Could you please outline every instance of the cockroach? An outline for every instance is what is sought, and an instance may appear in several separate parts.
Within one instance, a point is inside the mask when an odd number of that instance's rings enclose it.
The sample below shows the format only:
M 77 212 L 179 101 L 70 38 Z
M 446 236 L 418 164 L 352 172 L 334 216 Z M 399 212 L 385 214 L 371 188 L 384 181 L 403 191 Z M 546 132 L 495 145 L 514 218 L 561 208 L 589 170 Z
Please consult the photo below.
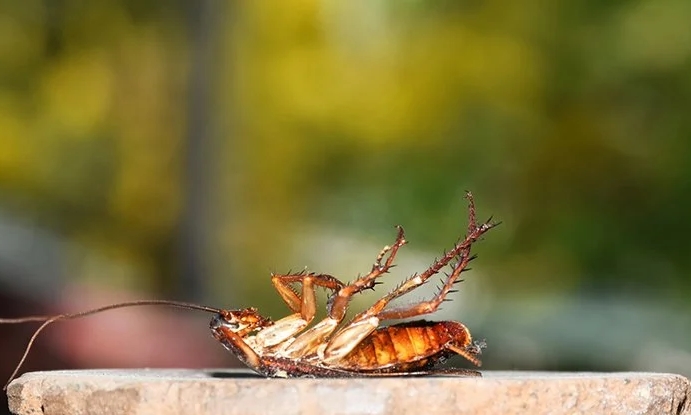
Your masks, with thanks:
M 118 303 L 78 313 L 8 319 L 0 319 L 0 323 L 42 322 L 30 339 L 23 355 L 5 387 L 14 379 L 39 333 L 49 325 L 57 321 L 78 318 L 118 308 L 151 305 L 162 305 L 214 313 L 209 327 L 215 338 L 249 368 L 266 377 L 298 378 L 303 377 L 348 377 L 415 376 L 441 374 L 480 376 L 480 372 L 463 369 L 445 369 L 438 366 L 452 355 L 460 355 L 479 368 L 484 341 L 474 341 L 468 328 L 460 322 L 418 320 L 386 326 L 379 325 L 382 321 L 406 319 L 435 312 L 450 293 L 454 292 L 454 286 L 475 256 L 471 254 L 471 246 L 486 232 L 500 223 L 490 220 L 477 224 L 473 196 L 466 192 L 468 203 L 468 226 L 466 235 L 424 272 L 410 276 L 364 311 L 354 316 L 350 322 L 343 323 L 349 303 L 354 295 L 376 287 L 378 278 L 389 272 L 399 249 L 407 243 L 403 228 L 397 225 L 397 236 L 393 245 L 384 247 L 378 255 L 369 273 L 345 284 L 331 275 L 306 272 L 271 275 L 272 284 L 293 314 L 276 321 L 264 317 L 254 308 L 229 310 L 175 301 L 151 300 Z M 433 299 L 399 307 L 387 308 L 391 301 L 423 285 L 447 265 L 451 267 Z M 326 309 L 327 317 L 308 329 L 316 313 L 316 287 L 322 287 L 329 292 Z M 301 285 L 300 292 L 292 287 L 297 284 Z

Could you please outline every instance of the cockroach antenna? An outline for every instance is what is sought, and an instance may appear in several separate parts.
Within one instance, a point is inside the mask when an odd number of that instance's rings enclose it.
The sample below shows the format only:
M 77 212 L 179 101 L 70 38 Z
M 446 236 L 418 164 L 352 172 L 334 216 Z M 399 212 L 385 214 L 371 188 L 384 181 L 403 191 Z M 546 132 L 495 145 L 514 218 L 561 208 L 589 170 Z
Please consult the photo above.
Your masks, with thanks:
M 143 306 L 166 306 L 185 309 L 197 310 L 217 314 L 223 311 L 217 308 L 189 303 L 183 302 L 163 300 L 141 300 L 112 304 L 76 313 L 67 313 L 55 315 L 32 316 L 17 318 L 0 318 L 0 324 L 16 324 L 32 322 L 43 322 L 35 331 L 31 337 L 19 362 L 10 376 L 3 388 L 4 391 L 16 376 L 27 357 L 38 335 L 47 327 L 53 323 L 63 320 L 69 320 L 88 316 L 115 309 Z

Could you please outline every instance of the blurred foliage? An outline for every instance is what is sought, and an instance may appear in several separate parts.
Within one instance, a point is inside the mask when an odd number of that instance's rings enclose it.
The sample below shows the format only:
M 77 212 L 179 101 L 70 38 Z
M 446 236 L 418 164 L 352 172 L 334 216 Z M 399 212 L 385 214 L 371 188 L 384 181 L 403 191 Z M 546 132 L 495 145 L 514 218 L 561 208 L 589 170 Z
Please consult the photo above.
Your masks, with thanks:
M 180 185 L 180 162 L 184 132 L 186 65 L 186 33 L 179 31 L 181 16 L 163 7 L 151 11 L 148 19 L 135 19 L 133 8 L 117 2 L 94 3 L 77 1 L 55 2 L 28 1 L 24 3 L 3 2 L 1 51 L 4 61 L 0 67 L 0 130 L 0 180 L 5 202 L 18 212 L 98 250 L 145 269 L 147 274 L 155 275 L 170 258 L 169 241 L 179 215 Z
M 213 16 L 211 69 L 204 79 L 211 86 L 210 201 L 204 214 L 209 231 L 209 289 L 217 300 L 232 297 L 239 307 L 264 301 L 280 311 L 268 282 L 268 272 L 314 264 L 323 251 L 305 253 L 303 240 L 323 230 L 325 245 L 331 236 L 353 238 L 379 247 L 393 239 L 392 224 L 404 224 L 415 248 L 436 252 L 453 241 L 464 226 L 463 189 L 474 190 L 481 216 L 493 214 L 505 223 L 482 244 L 485 289 L 503 296 L 622 293 L 684 300 L 691 292 L 691 261 L 685 236 L 691 231 L 691 120 L 687 115 L 691 100 L 691 4 L 686 0 L 550 1 L 484 1 L 303 0 L 291 2 L 209 2 Z M 96 279 L 105 284 L 166 291 L 179 275 L 179 228 L 184 209 L 189 100 L 194 32 L 186 2 L 31 0 L 0 3 L 0 202 L 13 213 L 126 265 L 124 273 L 103 276 L 84 258 L 72 258 L 70 273 L 76 279 Z M 368 267 L 365 261 L 332 271 L 347 279 Z

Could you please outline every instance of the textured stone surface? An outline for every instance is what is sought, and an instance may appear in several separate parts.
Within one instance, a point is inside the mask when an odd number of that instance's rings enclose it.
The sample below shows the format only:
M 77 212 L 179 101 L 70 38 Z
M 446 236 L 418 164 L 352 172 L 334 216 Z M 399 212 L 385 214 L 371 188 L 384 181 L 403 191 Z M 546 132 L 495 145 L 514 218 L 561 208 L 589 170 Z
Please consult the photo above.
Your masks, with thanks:
M 426 377 L 420 378 L 291 379 L 267 379 L 256 377 L 244 371 L 220 370 L 195 371 L 191 370 L 89 370 L 27 373 L 13 382 L 8 389 L 10 408 L 14 414 L 274 414 L 428 414 L 599 414 L 691 414 L 690 381 L 680 375 L 647 373 L 552 373 L 530 372 L 484 372 L 484 378 Z

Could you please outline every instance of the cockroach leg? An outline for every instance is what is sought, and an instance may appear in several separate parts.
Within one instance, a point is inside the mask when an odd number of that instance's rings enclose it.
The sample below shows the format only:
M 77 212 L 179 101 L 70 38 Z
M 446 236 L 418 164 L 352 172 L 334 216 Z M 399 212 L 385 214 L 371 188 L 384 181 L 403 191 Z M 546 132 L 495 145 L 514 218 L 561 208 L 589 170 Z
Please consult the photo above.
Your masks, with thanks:
M 272 275 L 272 282 L 279 294 L 294 314 L 285 317 L 277 321 L 272 325 L 261 330 L 252 339 L 255 347 L 260 349 L 277 345 L 294 336 L 305 328 L 314 318 L 316 311 L 316 303 L 315 286 L 319 286 L 335 292 L 343 287 L 343 283 L 334 277 L 325 274 L 299 273 L 286 275 L 276 274 Z M 302 283 L 302 296 L 298 295 L 291 286 L 294 283 Z
M 391 309 L 384 309 L 375 315 L 381 320 L 403 319 L 432 313 L 436 311 L 445 299 L 449 292 L 451 292 L 456 281 L 461 272 L 465 269 L 468 263 L 472 259 L 468 250 L 461 252 L 459 260 L 436 295 L 430 300 Z M 391 297 L 387 298 L 387 302 L 401 295 L 395 290 L 391 292 Z M 425 281 L 421 279 L 420 283 L 414 286 L 411 290 L 417 286 L 422 285 Z
M 279 294 L 289 308 L 295 313 L 300 313 L 305 320 L 310 320 L 313 316 L 316 308 L 315 299 L 314 286 L 319 286 L 336 292 L 342 288 L 344 284 L 333 276 L 322 274 L 306 273 L 302 272 L 295 274 L 272 274 L 271 279 L 272 283 Z M 296 283 L 302 283 L 302 297 L 300 297 L 290 285 Z
M 358 278 L 342 288 L 329 300 L 328 313 L 331 319 L 342 320 L 346 312 L 348 304 L 352 296 L 366 289 L 374 288 L 376 278 L 386 273 L 394 266 L 393 262 L 399 249 L 407 243 L 403 227 L 397 226 L 398 232 L 396 240 L 392 246 L 385 246 L 377 257 L 370 272 L 366 275 Z M 389 254 L 385 262 L 381 264 L 387 253 Z
M 486 222 L 478 226 L 475 219 L 475 210 L 474 201 L 471 193 L 467 192 L 466 197 L 469 203 L 468 225 L 468 233 L 464 239 L 460 241 L 448 252 L 436 261 L 423 273 L 411 276 L 400 285 L 378 301 L 371 307 L 355 317 L 354 321 L 367 318 L 375 315 L 382 320 L 407 318 L 434 312 L 452 289 L 454 284 L 468 264 L 474 257 L 470 255 L 471 246 L 486 232 L 498 225 L 498 223 Z M 454 258 L 458 258 L 439 293 L 432 300 L 397 309 L 385 311 L 385 307 L 393 300 L 409 292 L 422 285 L 439 272 L 442 268 L 450 263 Z

